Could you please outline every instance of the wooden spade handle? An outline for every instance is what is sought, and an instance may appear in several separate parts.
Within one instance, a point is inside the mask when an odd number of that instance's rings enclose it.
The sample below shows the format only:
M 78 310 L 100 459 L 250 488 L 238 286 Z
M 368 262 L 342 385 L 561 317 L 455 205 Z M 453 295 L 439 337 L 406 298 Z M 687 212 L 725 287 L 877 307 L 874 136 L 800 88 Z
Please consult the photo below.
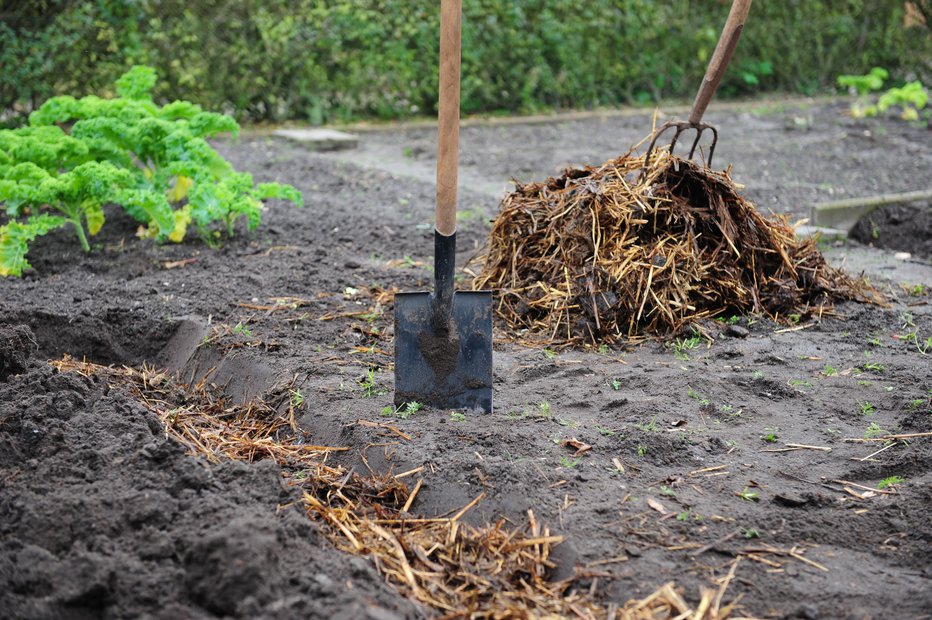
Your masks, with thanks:
M 438 140 L 436 206 L 436 230 L 446 236 L 454 234 L 456 230 L 456 211 L 458 176 L 458 157 L 460 94 L 461 30 L 461 0 L 441 0 L 440 43 L 439 103 L 438 108 Z
M 736 47 L 744 26 L 751 4 L 752 0 L 734 0 L 725 25 L 707 69 L 702 83 L 694 101 L 688 121 L 693 124 L 699 123 L 725 72 Z

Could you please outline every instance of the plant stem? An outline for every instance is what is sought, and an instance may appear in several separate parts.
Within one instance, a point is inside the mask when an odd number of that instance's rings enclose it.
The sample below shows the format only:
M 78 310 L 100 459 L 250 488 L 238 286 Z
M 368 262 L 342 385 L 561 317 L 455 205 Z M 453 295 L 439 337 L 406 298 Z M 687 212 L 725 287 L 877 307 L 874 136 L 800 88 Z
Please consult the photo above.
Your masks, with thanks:
M 83 249 L 86 253 L 90 253 L 90 246 L 84 231 L 83 226 L 80 220 L 69 219 L 69 221 L 73 224 L 75 228 Z

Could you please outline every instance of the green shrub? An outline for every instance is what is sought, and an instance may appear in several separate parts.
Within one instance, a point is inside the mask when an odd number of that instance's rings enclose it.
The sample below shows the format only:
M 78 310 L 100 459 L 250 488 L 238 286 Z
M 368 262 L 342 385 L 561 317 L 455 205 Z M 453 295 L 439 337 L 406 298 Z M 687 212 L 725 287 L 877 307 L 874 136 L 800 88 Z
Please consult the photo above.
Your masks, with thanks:
M 0 107 L 11 121 L 55 93 L 110 95 L 112 81 L 133 64 L 144 63 L 157 68 L 162 78 L 153 91 L 156 99 L 185 99 L 248 120 L 306 119 L 313 123 L 370 117 L 396 118 L 435 113 L 439 6 L 435 0 L 99 0 L 37 0 L 0 17 Z M 464 0 L 462 109 L 467 113 L 589 107 L 693 96 L 728 11 L 728 2 L 698 3 L 685 0 Z M 722 97 L 776 90 L 813 93 L 831 91 L 838 73 L 860 74 L 879 64 L 899 78 L 932 79 L 932 35 L 922 26 L 904 27 L 903 0 L 788 0 L 754 4 L 732 66 L 721 87 Z

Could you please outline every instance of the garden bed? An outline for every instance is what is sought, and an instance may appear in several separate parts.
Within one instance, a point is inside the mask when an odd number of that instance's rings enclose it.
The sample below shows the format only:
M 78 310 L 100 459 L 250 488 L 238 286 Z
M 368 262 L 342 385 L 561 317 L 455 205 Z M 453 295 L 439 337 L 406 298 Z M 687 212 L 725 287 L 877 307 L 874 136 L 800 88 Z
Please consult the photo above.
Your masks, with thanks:
M 417 618 L 437 612 L 400 594 L 385 563 L 334 549 L 333 522 L 308 519 L 294 470 L 284 477 L 270 458 L 248 463 L 188 456 L 138 394 L 106 374 L 60 372 L 48 363 L 67 354 L 90 362 L 180 371 L 181 382 L 213 384 L 232 404 L 258 399 L 280 412 L 294 411 L 302 442 L 349 449 L 327 453 L 326 465 L 358 476 L 403 474 L 413 516 L 450 516 L 482 497 L 460 519 L 477 529 L 499 520 L 533 538 L 528 516 L 564 541 L 552 547 L 550 580 L 579 577 L 566 591 L 605 612 L 673 581 L 695 605 L 702 587 L 717 588 L 733 568 L 724 599 L 740 598 L 746 614 L 764 617 L 919 617 L 932 607 L 932 436 L 931 351 L 921 352 L 932 331 L 928 269 L 907 282 L 893 269 L 868 274 L 890 298 L 889 308 L 853 303 L 786 325 L 746 316 L 709 324 L 714 343 L 686 338 L 628 346 L 557 349 L 525 346 L 496 324 L 493 415 L 391 411 L 392 292 L 428 288 L 434 187 L 421 177 L 432 156 L 417 154 L 432 132 L 418 129 L 366 134 L 360 153 L 313 154 L 283 140 L 255 136 L 216 145 L 234 165 L 261 180 L 292 183 L 305 194 L 304 210 L 273 202 L 258 232 L 236 236 L 214 251 L 197 241 L 162 246 L 135 238 L 136 223 L 114 212 L 89 256 L 62 230 L 37 241 L 25 278 L 0 280 L 0 317 L 18 329 L 14 347 L 0 349 L 0 424 L 0 608 L 26 618 L 131 616 Z M 835 105 L 732 115 L 717 160 L 736 163 L 732 175 L 761 206 L 793 215 L 830 191 L 852 195 L 911 190 L 915 170 L 932 162 L 926 133 L 889 121 L 854 124 Z M 498 181 L 518 172 L 530 182 L 564 164 L 599 164 L 645 134 L 649 118 L 582 119 L 568 124 L 465 128 L 460 265 L 482 246 L 498 200 L 471 178 Z M 852 245 L 831 249 L 830 260 L 855 251 L 870 257 L 881 251 Z M 886 434 L 915 435 L 886 443 Z

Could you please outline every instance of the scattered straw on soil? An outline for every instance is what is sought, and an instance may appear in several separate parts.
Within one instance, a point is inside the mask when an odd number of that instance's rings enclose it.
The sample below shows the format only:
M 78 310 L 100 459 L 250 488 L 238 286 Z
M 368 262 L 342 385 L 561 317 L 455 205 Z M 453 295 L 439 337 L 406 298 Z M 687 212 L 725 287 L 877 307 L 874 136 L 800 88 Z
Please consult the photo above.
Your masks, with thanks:
M 328 454 L 345 448 L 307 445 L 299 439 L 291 406 L 276 407 L 257 401 L 241 405 L 228 402 L 206 380 L 190 386 L 151 368 L 108 367 L 66 358 L 52 363 L 59 371 L 101 376 L 114 387 L 125 389 L 160 419 L 168 437 L 186 446 L 191 454 L 215 462 L 222 459 L 250 461 L 269 458 L 281 466 L 288 483 L 302 490 L 307 515 L 321 523 L 331 542 L 344 551 L 370 557 L 386 580 L 406 595 L 436 610 L 441 618 L 530 618 L 561 618 L 643 620 L 686 618 L 698 620 L 734 620 L 735 604 L 722 604 L 723 595 L 734 575 L 736 564 L 715 590 L 703 590 L 697 607 L 690 607 L 671 583 L 641 601 L 630 601 L 622 608 L 597 604 L 595 587 L 579 589 L 580 580 L 597 580 L 600 574 L 583 572 L 563 581 L 548 581 L 547 576 L 555 566 L 550 558 L 553 547 L 562 542 L 528 512 L 528 524 L 522 528 L 507 527 L 504 520 L 478 528 L 463 523 L 461 518 L 483 498 L 482 494 L 451 517 L 419 518 L 407 512 L 421 482 L 411 490 L 402 482 L 403 475 L 366 476 L 327 464 Z
M 718 172 L 656 150 L 649 169 L 643 170 L 644 158 L 630 153 L 596 167 L 566 170 L 562 176 L 539 183 L 519 184 L 503 201 L 489 237 L 482 270 L 473 283 L 476 288 L 494 289 L 498 294 L 497 312 L 514 330 L 528 330 L 552 341 L 609 343 L 623 337 L 675 334 L 700 321 L 728 314 L 765 314 L 775 319 L 826 311 L 837 300 L 881 301 L 871 287 L 828 266 L 813 240 L 798 240 L 785 218 L 766 219 L 740 193 L 727 172 Z

